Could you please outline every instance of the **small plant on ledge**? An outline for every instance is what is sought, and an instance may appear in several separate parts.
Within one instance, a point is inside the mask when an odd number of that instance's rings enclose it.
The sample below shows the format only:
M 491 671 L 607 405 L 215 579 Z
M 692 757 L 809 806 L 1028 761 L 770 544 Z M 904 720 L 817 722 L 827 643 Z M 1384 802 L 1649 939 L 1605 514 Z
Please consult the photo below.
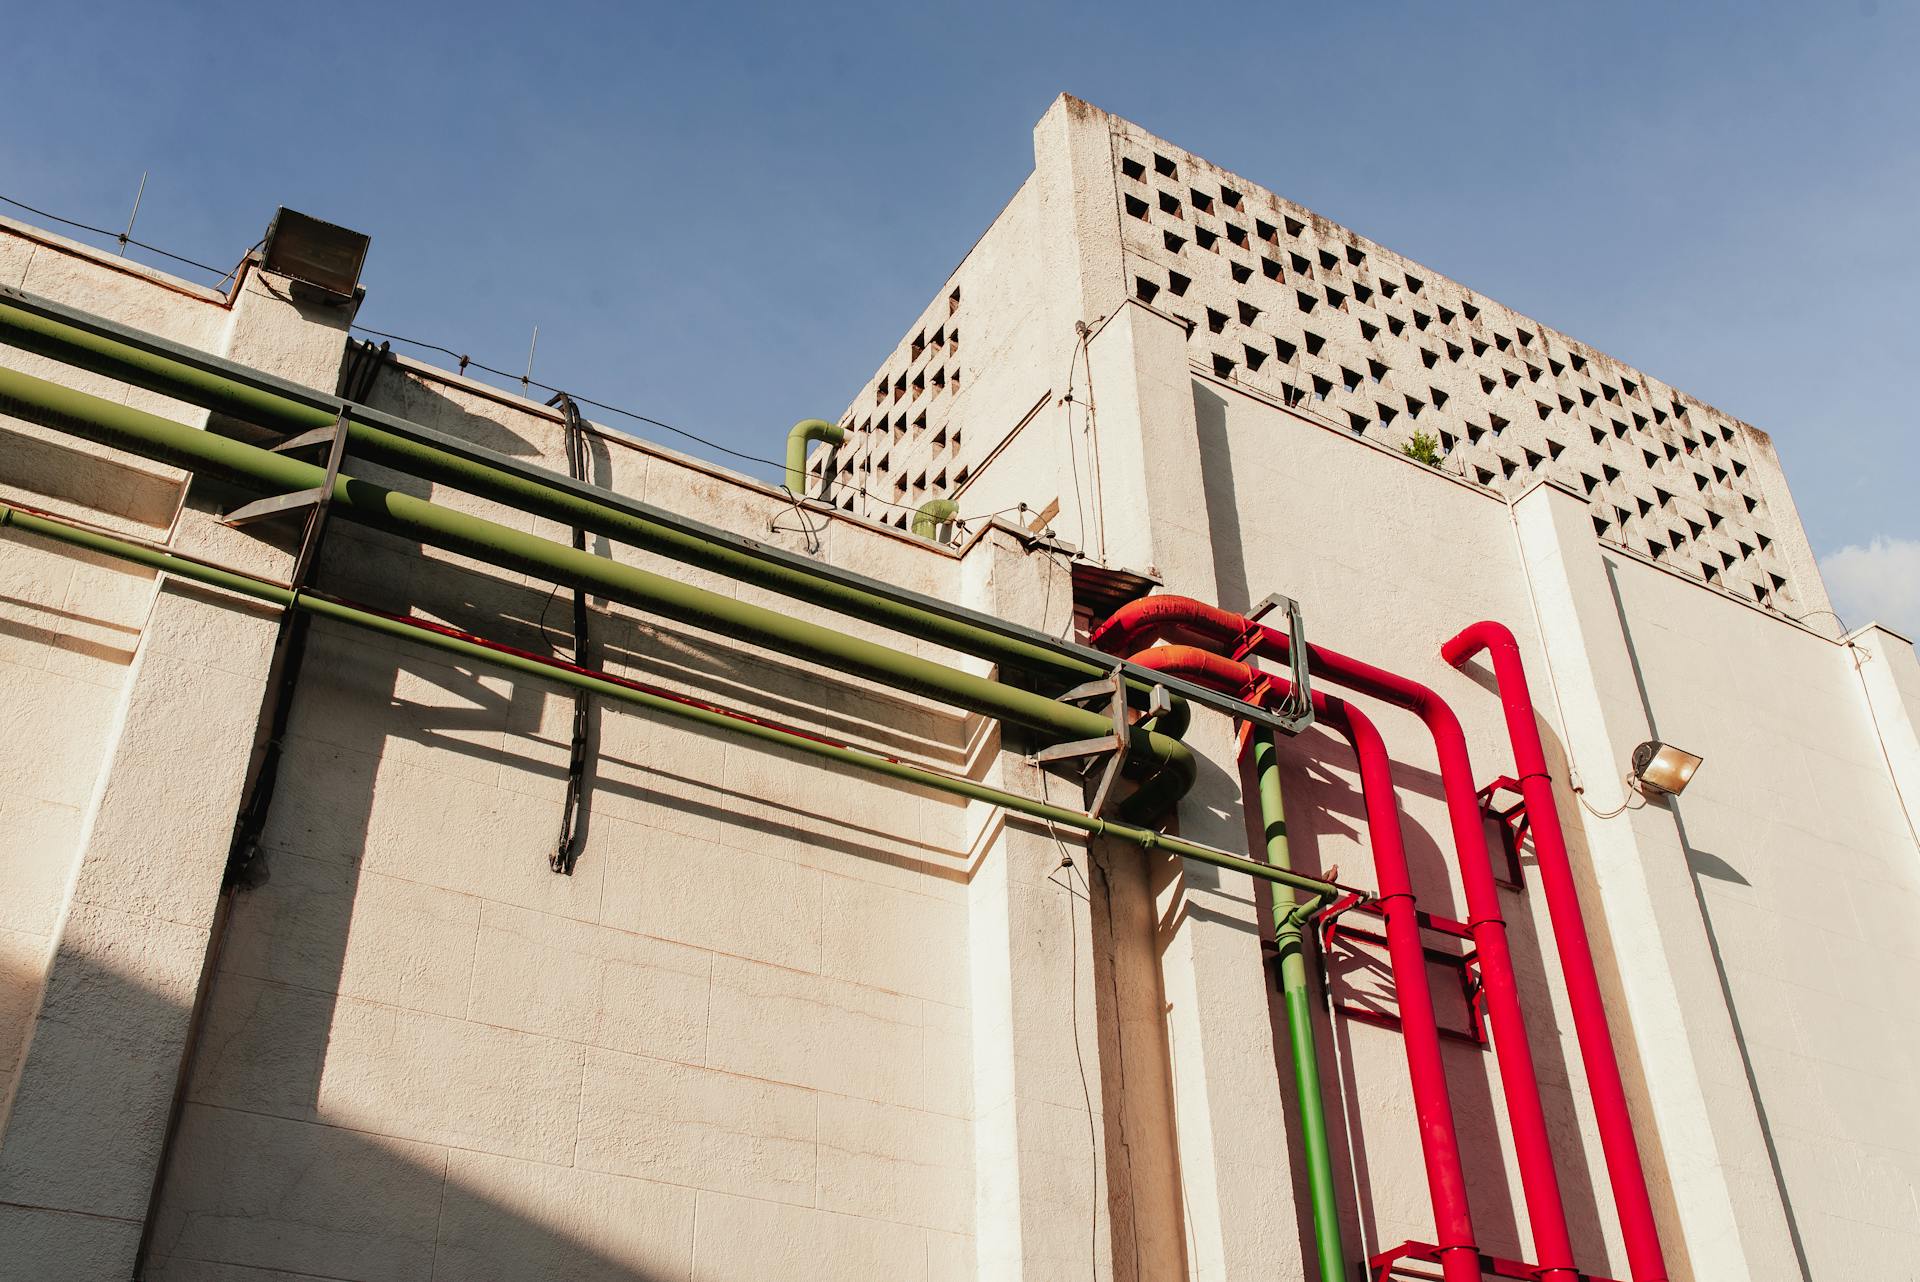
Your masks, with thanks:
M 1407 443 L 1400 447 L 1403 454 L 1417 462 L 1434 467 L 1440 466 L 1442 459 L 1437 438 L 1424 432 L 1415 432 Z

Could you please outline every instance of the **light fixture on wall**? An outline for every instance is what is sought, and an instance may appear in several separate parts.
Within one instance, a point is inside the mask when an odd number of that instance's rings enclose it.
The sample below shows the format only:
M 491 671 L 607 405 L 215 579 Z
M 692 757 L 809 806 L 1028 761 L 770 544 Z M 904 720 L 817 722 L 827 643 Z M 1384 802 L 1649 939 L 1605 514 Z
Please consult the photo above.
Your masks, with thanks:
M 1639 744 L 1632 753 L 1630 778 L 1646 793 L 1657 795 L 1678 795 L 1685 789 L 1702 762 L 1701 757 L 1655 739 Z

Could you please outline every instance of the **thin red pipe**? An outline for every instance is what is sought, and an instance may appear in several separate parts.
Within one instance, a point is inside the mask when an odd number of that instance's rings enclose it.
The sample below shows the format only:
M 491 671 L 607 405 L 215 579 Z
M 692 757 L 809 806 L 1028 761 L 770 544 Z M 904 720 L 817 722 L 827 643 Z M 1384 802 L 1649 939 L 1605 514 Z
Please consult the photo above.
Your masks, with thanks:
M 1513 750 L 1517 777 L 1535 850 L 1536 868 L 1547 904 L 1633 1282 L 1666 1282 L 1667 1272 L 1613 1042 L 1518 643 L 1507 627 L 1485 620 L 1469 627 L 1440 647 L 1447 663 L 1459 668 L 1484 649 L 1489 655 Z
M 853 748 L 890 762 L 905 764 L 901 758 L 874 748 L 856 745 L 802 728 L 654 685 L 524 649 L 411 614 L 392 613 L 352 599 L 327 592 L 308 590 L 303 595 L 323 598 L 364 613 L 465 642 L 478 647 L 532 661 L 548 667 L 599 680 L 687 706 L 838 748 Z
M 1456 1127 L 1441 1056 L 1441 1045 L 1386 747 L 1370 718 L 1340 699 L 1315 692 L 1312 697 L 1317 719 L 1346 738 L 1358 761 L 1380 906 L 1384 916 L 1390 966 L 1399 1000 L 1407 1061 L 1445 1282 L 1481 1282 Z M 1175 674 L 1230 693 L 1247 695 L 1265 680 L 1271 697 L 1283 700 L 1292 693 L 1289 682 L 1192 645 L 1157 646 L 1132 655 L 1130 661 L 1146 668 Z
M 1311 673 L 1410 710 L 1423 720 L 1434 740 L 1472 936 L 1478 955 L 1508 1115 L 1541 1282 L 1577 1282 L 1566 1218 L 1534 1062 L 1464 734 L 1453 711 L 1431 688 L 1324 647 L 1308 646 Z M 1288 635 L 1230 612 L 1186 597 L 1158 594 L 1124 605 L 1093 634 L 1092 643 L 1111 653 L 1133 653 L 1155 638 L 1179 638 L 1285 660 L 1290 648 Z

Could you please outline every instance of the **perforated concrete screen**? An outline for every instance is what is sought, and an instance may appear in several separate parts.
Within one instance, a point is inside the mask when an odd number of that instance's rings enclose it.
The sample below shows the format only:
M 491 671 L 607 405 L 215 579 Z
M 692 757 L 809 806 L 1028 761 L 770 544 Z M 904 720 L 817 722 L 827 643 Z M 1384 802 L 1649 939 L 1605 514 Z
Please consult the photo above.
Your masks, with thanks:
M 1769 501 L 1785 494 L 1767 437 L 1745 423 L 1115 117 L 1095 114 L 1110 132 L 1112 214 L 1086 207 L 1107 200 L 1105 187 L 1076 182 L 1077 226 L 1118 221 L 1120 261 L 1101 265 L 1124 279 L 1124 295 L 1185 323 L 1193 369 L 1370 441 L 1397 448 L 1421 432 L 1436 442 L 1443 471 L 1511 497 L 1542 476 L 1555 479 L 1591 500 L 1593 534 L 1750 600 L 1795 614 L 1820 602 L 1797 585 L 1795 563 L 1774 550 L 1780 522 Z M 854 435 L 830 460 L 816 454 L 814 472 L 831 465 L 840 479 L 836 505 L 905 527 L 913 506 L 959 491 L 1009 425 L 982 426 L 964 441 L 951 409 L 960 392 L 958 278 L 992 268 L 969 257 L 840 420 Z
M 1481 484 L 1511 493 L 1548 474 L 1593 499 L 1595 533 L 1762 601 L 1793 605 L 1793 586 L 1775 557 L 1767 504 L 1753 480 L 1749 425 L 1392 253 L 1342 227 L 1145 134 L 1126 129 L 1112 136 L 1123 215 L 1126 268 L 1136 297 L 1187 321 L 1194 358 L 1211 371 L 1362 436 L 1399 446 L 1421 431 L 1438 441 L 1444 468 Z
M 826 451 L 815 452 L 809 471 L 816 478 L 831 464 L 837 477 L 833 499 L 838 507 L 905 529 L 919 506 L 964 484 L 971 471 L 962 460 L 963 434 L 949 423 L 950 408 L 961 389 L 962 290 L 954 285 L 937 298 L 871 383 L 871 396 L 848 410 L 839 421 L 850 435 L 828 460 Z

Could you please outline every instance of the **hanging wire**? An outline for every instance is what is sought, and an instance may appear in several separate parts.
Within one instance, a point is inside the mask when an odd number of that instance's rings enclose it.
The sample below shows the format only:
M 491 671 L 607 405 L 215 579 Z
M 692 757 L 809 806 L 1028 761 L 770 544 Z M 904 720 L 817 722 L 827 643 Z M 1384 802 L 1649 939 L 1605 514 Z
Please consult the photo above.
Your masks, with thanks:
M 0 193 L 0 202 L 45 220 L 131 246 L 213 275 L 219 288 L 235 277 L 244 263 L 265 243 L 264 237 L 249 248 L 232 267 L 224 270 L 114 231 L 58 215 Z M 568 393 L 576 402 L 680 437 L 724 456 L 774 469 L 784 469 L 784 462 L 733 448 L 672 423 L 629 409 L 575 393 Z M 520 386 L 557 396 L 564 393 L 561 388 L 497 368 L 447 346 L 354 323 L 350 328 L 362 334 L 442 354 L 457 362 L 461 375 L 471 367 Z M 898 512 L 915 513 L 918 507 L 878 495 L 860 486 L 842 484 L 837 487 Z M 968 522 L 985 522 L 1017 509 L 1007 507 L 991 513 L 959 515 L 953 519 L 962 528 Z
M 785 462 L 738 450 L 675 424 L 623 407 L 570 392 L 576 402 L 649 426 L 669 432 L 724 455 L 784 471 Z M 462 373 L 469 368 L 480 370 L 508 381 L 558 395 L 561 389 L 496 368 L 446 346 L 398 334 L 378 330 L 355 323 L 351 328 L 358 332 L 442 354 L 458 362 Z M 901 512 L 916 513 L 919 505 L 902 503 L 873 493 L 863 487 L 840 482 L 836 487 Z M 1016 508 L 1004 508 L 994 512 L 954 517 L 956 523 L 991 520 Z
M 1603 820 L 1615 818 L 1628 811 L 1642 809 L 1648 804 L 1645 794 L 1635 787 L 1631 775 L 1625 775 L 1622 779 L 1624 798 L 1620 805 L 1609 811 L 1601 811 L 1586 800 L 1585 787 L 1577 783 L 1570 783 L 1571 789 L 1583 808 L 1595 817 Z
M 224 270 L 171 252 L 124 234 L 59 216 L 4 195 L 0 195 L 0 202 L 46 220 L 139 248 L 153 254 L 200 270 L 220 278 L 223 282 L 234 274 L 237 268 Z
M 1090 1248 L 1094 1279 L 1098 1282 L 1099 1201 L 1097 1196 L 1098 1182 L 1099 1145 L 1094 1111 L 1091 1102 L 1089 1079 L 1080 1043 L 1081 1035 L 1078 999 L 1078 950 L 1074 899 L 1081 897 L 1072 884 L 1072 879 L 1079 869 L 1051 819 L 1043 816 L 1043 821 L 1061 855 L 1059 868 L 1067 871 L 1067 899 L 1070 969 L 1069 987 L 1071 1027 L 1077 1067 L 1088 1119 L 1090 1158 L 1093 1168 L 1092 1184 L 1095 1190 L 1090 1229 Z M 1090 883 L 1081 875 L 1082 884 L 1086 887 L 1085 901 L 1088 905 L 1090 927 L 1089 948 L 1092 949 L 1091 926 L 1092 899 Z M 1040 776 L 1042 799 L 1050 805 L 1048 774 L 1042 769 Z M 1089 848 L 1089 862 L 1093 859 Z
M 1076 520 L 1079 526 L 1079 537 L 1082 543 L 1086 542 L 1087 522 L 1078 469 L 1076 445 L 1072 433 L 1072 407 L 1075 402 L 1073 393 L 1076 368 L 1085 344 L 1084 324 L 1072 348 L 1066 380 L 1066 390 L 1060 401 L 1066 407 L 1065 422 L 1065 440 L 1076 503 Z

